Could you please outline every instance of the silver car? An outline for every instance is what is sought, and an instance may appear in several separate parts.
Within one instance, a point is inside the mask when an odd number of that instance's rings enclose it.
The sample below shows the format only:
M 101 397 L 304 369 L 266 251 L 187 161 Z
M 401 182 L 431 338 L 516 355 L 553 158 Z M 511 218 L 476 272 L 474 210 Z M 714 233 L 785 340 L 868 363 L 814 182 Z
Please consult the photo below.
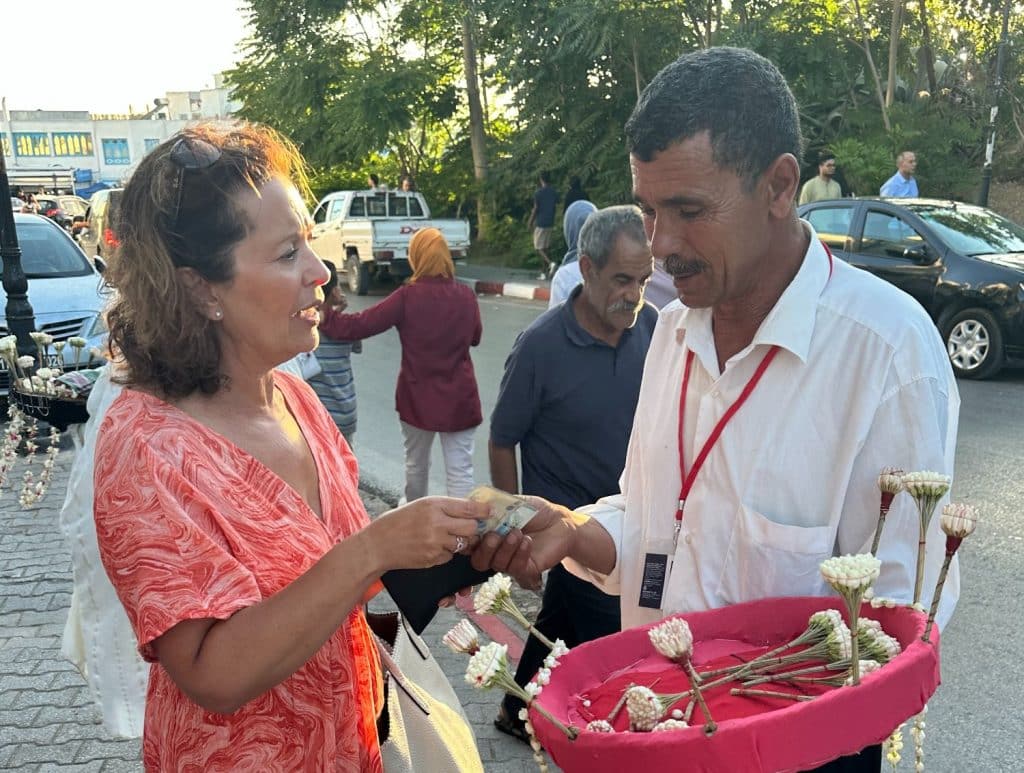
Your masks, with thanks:
M 99 366 L 99 360 L 91 361 L 90 348 L 102 344 L 107 332 L 101 314 L 103 303 L 100 274 L 64 229 L 49 219 L 38 215 L 14 213 L 15 228 L 22 256 L 22 265 L 28 281 L 28 297 L 34 313 L 36 329 L 51 334 L 56 342 L 78 336 L 86 339 L 88 344 L 75 363 L 75 350 L 68 345 L 63 352 L 65 370 Z M 6 364 L 0 358 L 0 395 L 6 395 L 10 379 Z M 8 330 L 5 318 L 0 318 L 0 336 L 7 335 Z

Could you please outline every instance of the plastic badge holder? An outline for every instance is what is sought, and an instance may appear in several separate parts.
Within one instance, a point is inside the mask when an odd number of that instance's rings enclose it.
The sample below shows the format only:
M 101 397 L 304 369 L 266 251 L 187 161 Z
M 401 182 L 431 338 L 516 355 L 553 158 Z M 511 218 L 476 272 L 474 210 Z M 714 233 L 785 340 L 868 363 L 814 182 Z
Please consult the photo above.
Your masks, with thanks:
M 859 686 L 799 690 L 781 683 L 761 684 L 758 689 L 822 694 L 808 702 L 731 696 L 727 684 L 704 694 L 719 730 L 709 737 L 704 734 L 702 713 L 696 707 L 689 728 L 656 733 L 622 732 L 629 722 L 624 707 L 614 721 L 615 733 L 607 734 L 584 731 L 589 719 L 606 717 L 629 683 L 651 685 L 661 695 L 689 688 L 682 669 L 656 652 L 647 635 L 647 625 L 578 646 L 561 658 L 537 701 L 555 717 L 582 730 L 573 742 L 535 710 L 529 715 L 538 738 L 564 772 L 610 773 L 625 770 L 685 770 L 689 773 L 781 773 L 805 771 L 885 740 L 898 725 L 920 712 L 940 682 L 938 629 L 932 628 L 931 643 L 921 641 L 926 616 L 906 607 L 874 609 L 864 604 L 861 616 L 878 620 L 886 632 L 901 642 L 902 653 L 877 671 L 864 675 Z M 689 622 L 694 639 L 694 663 L 700 671 L 748 659 L 798 637 L 815 611 L 832 608 L 846 614 L 839 598 L 800 597 L 761 600 L 710 611 L 681 615 Z

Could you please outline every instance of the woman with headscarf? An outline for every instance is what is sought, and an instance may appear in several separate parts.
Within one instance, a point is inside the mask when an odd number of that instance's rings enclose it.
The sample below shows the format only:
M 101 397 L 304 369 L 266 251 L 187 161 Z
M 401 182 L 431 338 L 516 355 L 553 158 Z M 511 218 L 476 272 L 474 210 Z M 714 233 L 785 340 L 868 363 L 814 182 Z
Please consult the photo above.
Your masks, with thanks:
M 364 339 L 396 327 L 403 348 L 396 390 L 396 405 L 404 438 L 406 473 L 405 496 L 409 502 L 426 495 L 433 435 L 440 434 L 449 496 L 465 497 L 473 487 L 473 438 L 475 429 L 482 421 L 481 405 L 469 349 L 481 342 L 482 326 L 478 303 L 473 290 L 455 280 L 454 264 L 445 238 L 437 228 L 424 228 L 415 234 L 409 244 L 409 262 L 413 272 L 408 282 L 375 306 L 360 313 L 343 314 L 344 303 L 327 309 L 320 329 L 327 337 L 348 340 Z
M 559 268 L 552 279 L 549 303 L 549 308 L 559 305 L 567 299 L 575 287 L 582 282 L 582 275 L 579 268 L 577 246 L 579 234 L 591 213 L 597 211 L 597 207 L 589 200 L 577 200 L 566 208 L 563 219 L 563 230 L 568 249 Z

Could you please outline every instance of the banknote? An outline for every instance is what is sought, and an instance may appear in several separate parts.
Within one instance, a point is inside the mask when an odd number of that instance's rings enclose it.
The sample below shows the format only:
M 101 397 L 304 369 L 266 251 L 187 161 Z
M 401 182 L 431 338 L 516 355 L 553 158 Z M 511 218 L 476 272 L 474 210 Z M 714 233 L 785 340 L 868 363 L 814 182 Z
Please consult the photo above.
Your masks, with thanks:
M 533 517 L 539 511 L 522 498 L 486 485 L 475 488 L 468 496 L 469 500 L 490 504 L 491 516 L 485 521 L 479 521 L 477 531 L 479 535 L 492 531 L 504 536 L 513 528 L 522 529 Z

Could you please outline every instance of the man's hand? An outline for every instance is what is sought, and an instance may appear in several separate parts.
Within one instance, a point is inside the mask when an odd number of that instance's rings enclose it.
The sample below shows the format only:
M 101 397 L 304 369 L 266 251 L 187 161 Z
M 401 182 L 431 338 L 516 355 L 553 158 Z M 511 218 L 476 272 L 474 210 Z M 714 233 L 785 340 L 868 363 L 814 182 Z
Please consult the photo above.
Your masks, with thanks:
M 512 530 L 504 538 L 495 533 L 486 534 L 471 555 L 472 566 L 480 570 L 491 569 L 511 575 L 523 588 L 540 589 L 542 572 L 558 564 L 571 550 L 575 533 L 575 525 L 570 512 L 565 508 L 551 503 L 539 497 L 527 496 L 526 500 L 539 511 L 522 530 Z

